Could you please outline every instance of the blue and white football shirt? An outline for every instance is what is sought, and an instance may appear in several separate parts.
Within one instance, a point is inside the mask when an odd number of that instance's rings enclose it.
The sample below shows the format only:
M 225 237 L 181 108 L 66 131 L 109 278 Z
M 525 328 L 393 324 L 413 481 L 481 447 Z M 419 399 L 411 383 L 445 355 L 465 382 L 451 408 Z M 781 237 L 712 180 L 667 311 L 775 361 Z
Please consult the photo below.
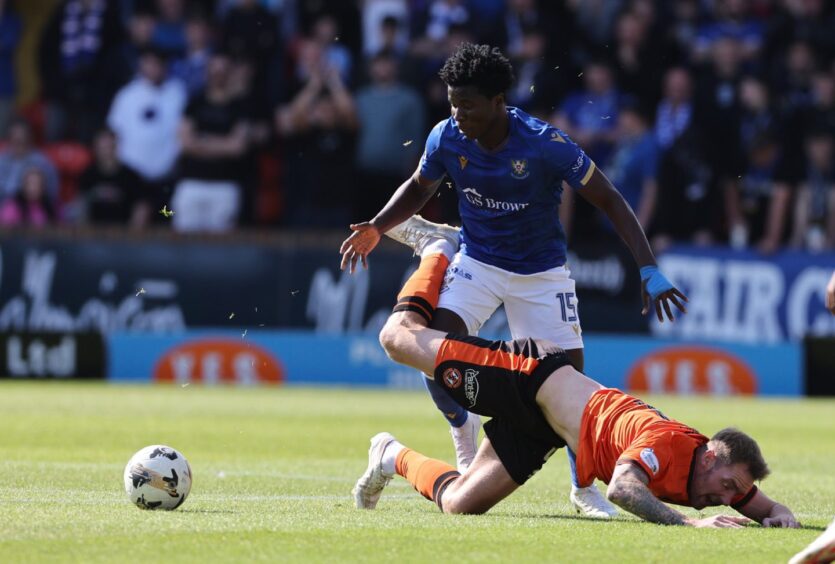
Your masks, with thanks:
M 586 184 L 594 172 L 594 164 L 581 149 L 560 130 L 513 107 L 508 107 L 509 135 L 506 142 L 490 152 L 461 133 L 452 117 L 437 124 L 429 134 L 420 166 L 420 175 L 430 180 L 437 180 L 448 174 L 456 184 L 463 227 L 461 233 L 461 252 L 478 261 L 520 274 L 532 274 L 563 265 L 566 260 L 566 240 L 557 212 L 561 199 L 563 180 L 578 190 Z

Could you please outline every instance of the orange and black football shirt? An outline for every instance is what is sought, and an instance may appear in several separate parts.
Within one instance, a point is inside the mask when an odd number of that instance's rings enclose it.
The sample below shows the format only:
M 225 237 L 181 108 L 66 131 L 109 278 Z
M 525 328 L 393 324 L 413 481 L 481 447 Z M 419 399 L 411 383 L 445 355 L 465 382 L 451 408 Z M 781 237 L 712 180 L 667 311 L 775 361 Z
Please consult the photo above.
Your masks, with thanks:
M 595 478 L 609 483 L 617 464 L 628 462 L 636 464 L 645 471 L 649 479 L 648 487 L 653 494 L 661 500 L 681 505 L 689 505 L 688 487 L 696 451 L 700 447 L 707 444 L 709 439 L 691 427 L 670 419 L 657 410 L 638 399 L 615 389 L 603 389 L 592 395 L 583 413 L 577 452 L 577 473 L 580 486 L 590 485 Z

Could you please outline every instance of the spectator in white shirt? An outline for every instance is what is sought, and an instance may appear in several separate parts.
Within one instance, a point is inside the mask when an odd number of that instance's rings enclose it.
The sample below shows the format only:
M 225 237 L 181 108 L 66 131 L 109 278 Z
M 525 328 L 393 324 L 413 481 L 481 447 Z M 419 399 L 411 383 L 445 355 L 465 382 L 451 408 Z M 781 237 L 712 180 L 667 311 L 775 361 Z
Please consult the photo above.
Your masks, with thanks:
M 119 139 L 119 159 L 138 173 L 146 182 L 160 190 L 167 185 L 180 152 L 177 130 L 187 101 L 186 89 L 180 80 L 168 78 L 166 62 L 163 53 L 153 48 L 146 48 L 140 55 L 138 76 L 117 93 L 109 112 L 108 123 Z

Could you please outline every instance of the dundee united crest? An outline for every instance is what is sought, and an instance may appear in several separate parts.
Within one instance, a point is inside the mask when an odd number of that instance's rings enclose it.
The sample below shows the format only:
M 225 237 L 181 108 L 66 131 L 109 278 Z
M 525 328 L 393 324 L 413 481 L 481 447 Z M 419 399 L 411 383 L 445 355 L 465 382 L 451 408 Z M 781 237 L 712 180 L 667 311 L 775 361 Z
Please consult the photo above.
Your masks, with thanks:
M 514 178 L 519 179 L 523 179 L 529 177 L 528 162 L 526 159 L 511 159 L 511 173 Z
M 443 375 L 443 379 L 448 388 L 455 389 L 459 387 L 462 383 L 462 377 L 461 373 L 458 369 L 454 368 L 449 368 L 444 371 Z

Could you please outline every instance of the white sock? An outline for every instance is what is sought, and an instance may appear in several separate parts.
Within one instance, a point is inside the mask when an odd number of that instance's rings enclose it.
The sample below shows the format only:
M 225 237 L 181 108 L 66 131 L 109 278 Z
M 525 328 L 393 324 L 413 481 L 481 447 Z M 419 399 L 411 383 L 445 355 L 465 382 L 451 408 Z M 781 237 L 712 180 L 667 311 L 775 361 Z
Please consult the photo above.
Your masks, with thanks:
M 384 474 L 392 476 L 396 473 L 395 467 L 396 465 L 396 459 L 399 454 L 406 447 L 396 440 L 388 444 L 383 452 L 382 461 L 382 469 Z
M 439 237 L 426 245 L 422 251 L 421 257 L 425 257 L 431 255 L 440 253 L 442 254 L 451 261 L 457 250 L 457 246 L 445 238 Z

